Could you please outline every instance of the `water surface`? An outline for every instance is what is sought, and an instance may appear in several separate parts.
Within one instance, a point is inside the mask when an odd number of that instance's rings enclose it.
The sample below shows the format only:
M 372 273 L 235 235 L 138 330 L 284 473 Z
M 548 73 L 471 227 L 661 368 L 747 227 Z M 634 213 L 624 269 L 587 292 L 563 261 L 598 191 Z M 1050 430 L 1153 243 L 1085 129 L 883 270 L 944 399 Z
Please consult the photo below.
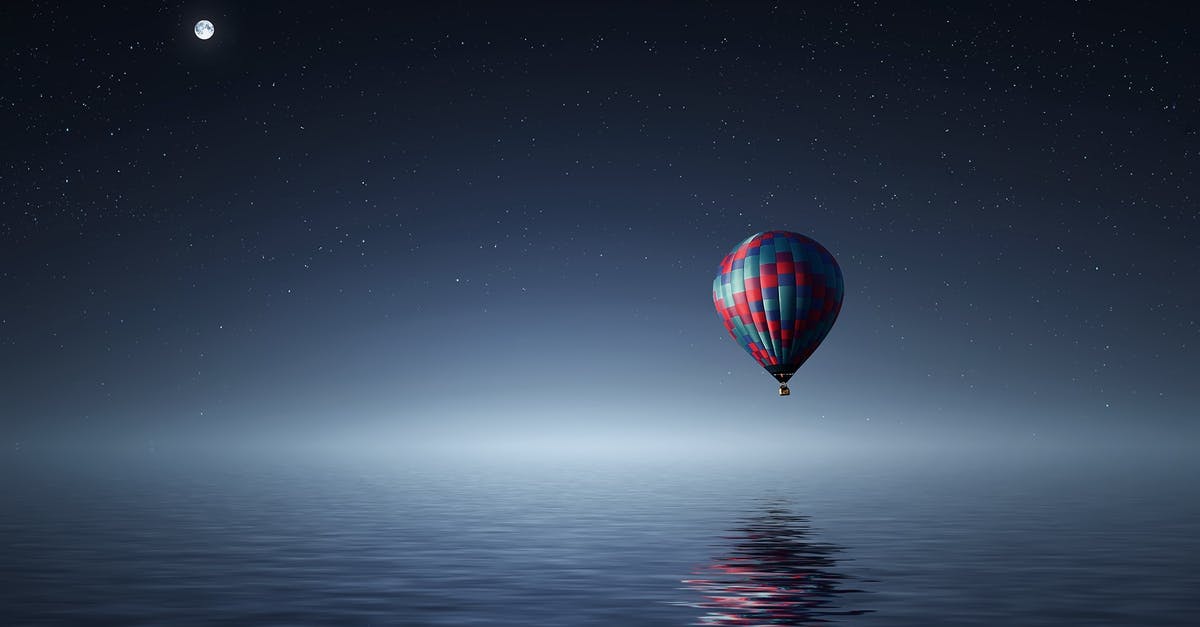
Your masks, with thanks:
M 804 625 L 822 623 L 865 625 L 1193 625 L 1199 610 L 1200 509 L 1195 474 L 1162 463 L 1122 469 L 1101 463 L 902 461 L 872 463 L 723 465 L 710 462 L 433 462 L 294 458 L 205 460 L 153 455 L 114 460 L 45 460 L 25 453 L 4 459 L 0 615 L 4 625 L 78 624 L 433 625 Z

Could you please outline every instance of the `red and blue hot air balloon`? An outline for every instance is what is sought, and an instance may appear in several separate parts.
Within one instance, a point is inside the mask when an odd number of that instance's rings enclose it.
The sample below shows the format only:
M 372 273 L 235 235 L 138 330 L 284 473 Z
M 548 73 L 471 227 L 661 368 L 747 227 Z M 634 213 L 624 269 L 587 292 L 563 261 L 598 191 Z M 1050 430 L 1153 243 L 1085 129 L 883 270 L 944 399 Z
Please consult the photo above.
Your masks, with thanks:
M 721 263 L 713 285 L 714 304 L 729 333 L 757 362 L 780 382 L 779 395 L 790 395 L 787 382 L 812 354 L 829 332 L 840 311 L 843 295 L 843 277 L 836 260 L 821 244 L 803 235 L 786 231 L 768 231 L 751 236 L 733 248 Z

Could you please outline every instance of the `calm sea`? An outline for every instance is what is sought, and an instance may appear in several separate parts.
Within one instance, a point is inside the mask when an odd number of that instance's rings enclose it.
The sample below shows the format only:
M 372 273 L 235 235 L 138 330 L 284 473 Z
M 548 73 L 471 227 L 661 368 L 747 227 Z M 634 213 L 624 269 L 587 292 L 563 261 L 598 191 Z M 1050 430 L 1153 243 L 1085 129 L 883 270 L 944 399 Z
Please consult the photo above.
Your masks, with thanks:
M 714 460 L 673 463 L 420 463 L 399 461 L 229 460 L 190 461 L 161 455 L 121 460 L 44 460 L 27 453 L 4 458 L 0 480 L 0 625 L 95 624 L 132 625 L 697 625 L 1200 625 L 1200 493 L 1195 474 L 1165 463 L 1122 468 L 1108 463 L 936 462 L 726 464 Z

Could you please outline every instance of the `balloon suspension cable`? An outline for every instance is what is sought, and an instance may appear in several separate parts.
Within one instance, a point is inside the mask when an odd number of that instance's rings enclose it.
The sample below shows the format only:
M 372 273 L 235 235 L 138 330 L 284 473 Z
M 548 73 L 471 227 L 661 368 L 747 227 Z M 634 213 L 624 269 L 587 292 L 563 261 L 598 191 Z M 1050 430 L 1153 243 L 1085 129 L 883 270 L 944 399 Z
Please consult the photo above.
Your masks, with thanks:
M 779 390 L 779 396 L 790 396 L 790 390 L 786 384 L 781 384 Z

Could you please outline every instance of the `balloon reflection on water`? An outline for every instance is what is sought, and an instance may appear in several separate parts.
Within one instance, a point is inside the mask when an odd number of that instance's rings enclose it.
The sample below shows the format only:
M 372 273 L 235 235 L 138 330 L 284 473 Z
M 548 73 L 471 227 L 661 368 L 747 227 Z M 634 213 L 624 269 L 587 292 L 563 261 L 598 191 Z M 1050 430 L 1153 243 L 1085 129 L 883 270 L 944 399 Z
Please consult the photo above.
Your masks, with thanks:
M 772 504 L 759 514 L 747 519 L 724 539 L 734 542 L 732 549 L 709 566 L 700 569 L 683 582 L 702 595 L 704 601 L 687 604 L 707 611 L 693 625 L 810 625 L 829 622 L 840 616 L 863 615 L 871 610 L 842 608 L 838 603 L 843 595 L 862 591 L 845 587 L 850 577 L 834 570 L 837 564 L 836 556 L 842 549 L 836 545 L 809 540 L 811 529 L 807 517 L 793 514 L 780 504 Z

